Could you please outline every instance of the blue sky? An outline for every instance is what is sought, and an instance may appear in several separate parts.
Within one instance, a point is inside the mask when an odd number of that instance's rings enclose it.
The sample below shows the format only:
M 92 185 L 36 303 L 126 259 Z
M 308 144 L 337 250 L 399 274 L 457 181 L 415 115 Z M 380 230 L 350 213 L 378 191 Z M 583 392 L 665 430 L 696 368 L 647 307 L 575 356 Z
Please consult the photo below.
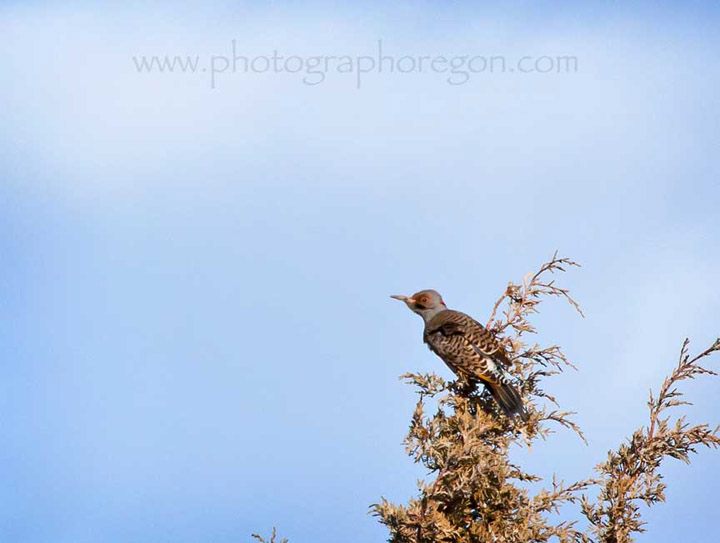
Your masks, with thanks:
M 0 327 L 0 540 L 21 543 L 244 541 L 274 525 L 294 543 L 384 541 L 387 532 L 366 512 L 381 496 L 404 502 L 423 473 L 405 457 L 401 443 L 416 398 L 396 377 L 407 371 L 450 373 L 421 343 L 421 321 L 386 296 L 430 287 L 441 291 L 449 305 L 485 320 L 499 292 L 558 250 L 584 264 L 565 278 L 588 315 L 584 320 L 559 303 L 548 303 L 538 321 L 542 340 L 562 344 L 581 370 L 557 378 L 553 388 L 565 408 L 576 410 L 590 441 L 587 447 L 565 431 L 517 457 L 542 476 L 582 477 L 644 419 L 647 394 L 673 366 L 685 335 L 700 349 L 718 336 L 720 245 L 718 139 L 718 12 L 710 4 L 571 7 L 553 4 L 347 4 L 136 3 L 104 7 L 86 3 L 3 3 L 0 9 L 2 65 L 0 128 L 0 295 L 4 326 Z M 391 55 L 576 56 L 577 73 L 481 73 L 459 86 L 434 73 L 370 74 L 358 90 L 353 76 L 331 73 L 321 85 L 305 85 L 300 75 L 224 73 L 212 90 L 206 72 L 138 74 L 131 58 L 140 55 L 226 55 L 233 39 L 247 55 L 369 55 L 380 39 Z M 667 463 L 668 501 L 648 512 L 649 529 L 638 542 L 709 541 L 716 535 L 714 490 L 720 483 L 720 456 L 703 451 L 690 466 Z M 719 381 L 704 380 L 686 387 L 696 405 L 685 410 L 693 421 L 720 422 Z

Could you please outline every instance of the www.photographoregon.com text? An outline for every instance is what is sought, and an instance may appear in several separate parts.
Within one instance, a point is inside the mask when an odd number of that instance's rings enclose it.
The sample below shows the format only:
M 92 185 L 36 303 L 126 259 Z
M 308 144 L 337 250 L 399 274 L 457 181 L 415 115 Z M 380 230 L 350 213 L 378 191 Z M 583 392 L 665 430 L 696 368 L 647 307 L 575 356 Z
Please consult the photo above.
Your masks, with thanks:
M 503 55 L 460 54 L 450 55 L 432 55 L 392 54 L 381 40 L 377 40 L 375 50 L 372 55 L 287 55 L 275 49 L 268 55 L 243 55 L 236 39 L 231 40 L 229 55 L 137 55 L 132 58 L 137 73 L 154 74 L 182 73 L 187 74 L 200 74 L 208 78 L 210 87 L 214 90 L 223 79 L 233 74 L 297 74 L 303 84 L 313 86 L 323 84 L 331 73 L 351 78 L 355 88 L 360 89 L 370 74 L 384 75 L 391 74 L 440 74 L 448 85 L 464 85 L 478 74 L 565 74 L 578 72 L 579 65 L 577 56 L 563 54 L 521 55 L 510 57 Z

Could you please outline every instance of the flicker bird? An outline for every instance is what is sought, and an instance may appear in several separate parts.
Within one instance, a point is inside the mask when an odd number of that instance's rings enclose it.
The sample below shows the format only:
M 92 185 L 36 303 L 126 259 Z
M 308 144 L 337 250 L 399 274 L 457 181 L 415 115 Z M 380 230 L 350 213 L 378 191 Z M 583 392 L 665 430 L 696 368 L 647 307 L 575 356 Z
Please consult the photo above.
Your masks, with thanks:
M 523 419 L 527 417 L 519 392 L 512 384 L 511 379 L 505 368 L 511 365 L 511 361 L 493 334 L 471 317 L 461 312 L 448 309 L 439 293 L 433 290 L 423 290 L 409 297 L 396 294 L 390 297 L 404 302 L 412 311 L 422 317 L 425 325 L 423 336 L 424 341 L 432 351 L 442 359 L 456 375 L 470 381 L 481 381 L 490 391 L 492 396 L 508 418 L 519 414 Z

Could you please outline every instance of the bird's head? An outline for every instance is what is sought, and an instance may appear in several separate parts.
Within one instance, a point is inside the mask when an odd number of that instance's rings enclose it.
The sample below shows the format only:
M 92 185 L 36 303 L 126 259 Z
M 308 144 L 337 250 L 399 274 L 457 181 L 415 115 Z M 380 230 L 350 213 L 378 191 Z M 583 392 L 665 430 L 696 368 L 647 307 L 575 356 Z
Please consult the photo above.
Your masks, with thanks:
M 441 295 L 435 290 L 422 290 L 409 297 L 401 295 L 392 295 L 391 298 L 402 301 L 414 312 L 420 315 L 425 319 L 440 311 L 447 309 L 446 305 L 442 299 Z

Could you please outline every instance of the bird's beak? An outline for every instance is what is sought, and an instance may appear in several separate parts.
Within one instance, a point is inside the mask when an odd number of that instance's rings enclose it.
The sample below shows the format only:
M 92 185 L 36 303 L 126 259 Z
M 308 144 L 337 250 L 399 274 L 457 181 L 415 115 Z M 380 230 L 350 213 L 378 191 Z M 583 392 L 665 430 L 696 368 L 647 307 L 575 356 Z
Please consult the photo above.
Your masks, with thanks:
M 398 295 L 391 295 L 390 297 L 394 299 L 408 303 L 413 302 L 412 298 L 406 297 L 408 296 Z

